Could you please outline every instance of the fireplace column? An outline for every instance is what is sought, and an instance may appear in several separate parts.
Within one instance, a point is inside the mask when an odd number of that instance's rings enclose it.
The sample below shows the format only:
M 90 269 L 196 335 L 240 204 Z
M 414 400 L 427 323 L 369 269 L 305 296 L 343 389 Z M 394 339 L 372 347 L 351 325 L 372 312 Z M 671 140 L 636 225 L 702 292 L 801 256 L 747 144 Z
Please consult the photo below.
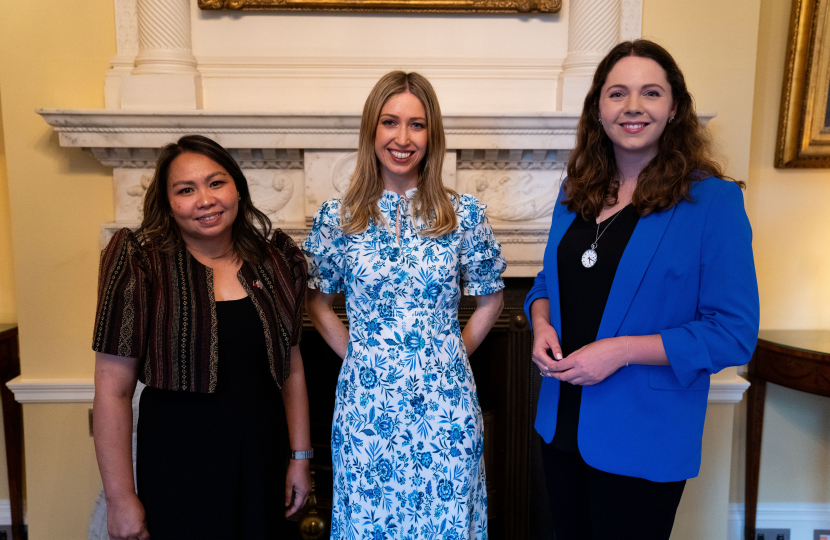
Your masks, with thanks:
M 190 0 L 138 0 L 138 53 L 135 58 L 135 67 L 129 76 L 123 78 L 121 88 L 121 109 L 166 110 L 193 110 L 202 108 L 202 97 L 201 80 L 196 60 L 191 51 Z
M 561 103 L 559 109 L 568 112 L 581 111 L 584 99 L 589 89 L 594 72 L 598 64 L 605 55 L 619 40 L 621 15 L 620 0 L 571 0 L 569 4 L 568 45 L 568 55 L 563 64 L 563 71 L 561 77 Z

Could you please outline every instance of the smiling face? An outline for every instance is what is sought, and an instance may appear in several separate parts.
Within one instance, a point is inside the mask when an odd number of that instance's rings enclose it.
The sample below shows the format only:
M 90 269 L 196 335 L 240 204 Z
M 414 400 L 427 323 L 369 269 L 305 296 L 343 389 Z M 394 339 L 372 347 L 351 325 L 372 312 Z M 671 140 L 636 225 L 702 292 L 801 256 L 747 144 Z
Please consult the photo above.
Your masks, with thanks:
M 239 195 L 232 177 L 222 166 L 206 156 L 196 153 L 182 153 L 171 162 L 167 177 L 167 193 L 173 217 L 177 224 L 186 245 L 200 243 L 230 245 L 232 234 L 232 227 L 238 213 Z
M 670 118 L 676 114 L 677 106 L 673 99 L 665 70 L 655 61 L 649 58 L 629 56 L 619 60 L 610 71 L 600 93 L 599 104 L 600 117 L 604 131 L 612 141 L 617 161 L 628 160 L 648 161 L 656 155 L 658 150 L 658 142 Z
M 386 189 L 402 193 L 409 189 L 417 187 L 419 167 L 426 155 L 428 138 L 425 109 L 419 99 L 409 92 L 405 92 L 390 97 L 382 107 L 375 135 L 375 152 L 380 165 L 381 175 Z

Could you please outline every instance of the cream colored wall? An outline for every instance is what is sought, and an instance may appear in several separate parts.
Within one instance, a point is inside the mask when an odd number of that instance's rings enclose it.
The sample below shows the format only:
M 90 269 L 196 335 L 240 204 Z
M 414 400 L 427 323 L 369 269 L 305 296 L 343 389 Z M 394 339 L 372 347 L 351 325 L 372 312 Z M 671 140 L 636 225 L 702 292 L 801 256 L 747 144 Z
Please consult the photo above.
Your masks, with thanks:
M 758 38 L 758 65 L 755 82 L 755 96 L 747 205 L 754 230 L 754 247 L 761 297 L 761 327 L 765 329 L 792 328 L 830 328 L 830 226 L 826 225 L 827 203 L 830 198 L 830 170 L 780 170 L 773 167 L 791 0 L 761 0 L 761 19 Z M 769 384 L 766 403 L 759 492 L 759 501 L 766 502 L 830 503 L 830 401 Z M 735 500 L 744 500 L 742 491 Z
M 94 367 L 90 345 L 92 320 L 94 316 L 100 224 L 113 219 L 111 171 L 79 150 L 60 148 L 56 133 L 33 111 L 37 108 L 104 108 L 103 79 L 115 49 L 113 0 L 26 0 L 0 0 L 0 83 L 9 199 L 12 203 L 11 236 L 13 244 L 22 371 L 27 378 L 90 378 Z M 92 505 L 100 485 L 87 426 L 87 405 L 26 405 L 23 412 L 26 453 L 29 536 L 34 540 L 85 538 Z
M 11 226 L 7 176 L 4 134 L 2 127 L 2 107 L 0 107 L 0 324 L 16 322 L 16 305 L 14 281 L 13 255 L 11 237 Z M 0 87 L 0 102 L 2 102 L 2 87 Z
M 5 147 L 2 125 L 2 107 L 0 107 L 0 324 L 16 322 L 16 315 L 13 260 L 13 252 L 11 242 L 10 219 L 10 207 L 8 195 L 8 185 L 6 172 Z M 9 499 L 8 477 L 5 457 L 5 440 L 0 435 L 0 499 Z M 3 426 L 2 415 L 0 415 L 0 433 L 3 433 Z M 0 103 L 3 90 L 0 87 Z

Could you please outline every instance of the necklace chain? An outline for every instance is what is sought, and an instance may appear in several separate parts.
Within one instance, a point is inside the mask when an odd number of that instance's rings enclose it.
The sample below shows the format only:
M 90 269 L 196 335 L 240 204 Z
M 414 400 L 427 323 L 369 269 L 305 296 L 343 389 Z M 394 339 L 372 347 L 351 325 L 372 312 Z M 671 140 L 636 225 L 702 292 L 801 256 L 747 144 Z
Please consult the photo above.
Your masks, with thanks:
M 600 226 L 603 221 L 597 222 L 597 231 L 595 239 L 595 242 L 591 244 L 591 249 L 596 249 L 598 242 L 599 238 L 606 232 L 615 219 L 620 215 L 624 208 L 622 208 L 616 213 L 612 217 L 604 229 L 600 233 Z

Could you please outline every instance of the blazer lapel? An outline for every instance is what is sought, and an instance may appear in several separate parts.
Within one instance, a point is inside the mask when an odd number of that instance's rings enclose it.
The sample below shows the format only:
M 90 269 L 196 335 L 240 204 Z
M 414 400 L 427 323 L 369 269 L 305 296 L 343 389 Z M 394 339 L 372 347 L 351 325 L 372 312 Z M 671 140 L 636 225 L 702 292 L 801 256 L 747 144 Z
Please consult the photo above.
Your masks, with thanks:
M 674 206 L 667 210 L 641 217 L 624 252 L 618 267 L 606 305 L 597 336 L 597 340 L 615 336 L 631 304 L 644 275 L 651 262 L 674 212 Z

